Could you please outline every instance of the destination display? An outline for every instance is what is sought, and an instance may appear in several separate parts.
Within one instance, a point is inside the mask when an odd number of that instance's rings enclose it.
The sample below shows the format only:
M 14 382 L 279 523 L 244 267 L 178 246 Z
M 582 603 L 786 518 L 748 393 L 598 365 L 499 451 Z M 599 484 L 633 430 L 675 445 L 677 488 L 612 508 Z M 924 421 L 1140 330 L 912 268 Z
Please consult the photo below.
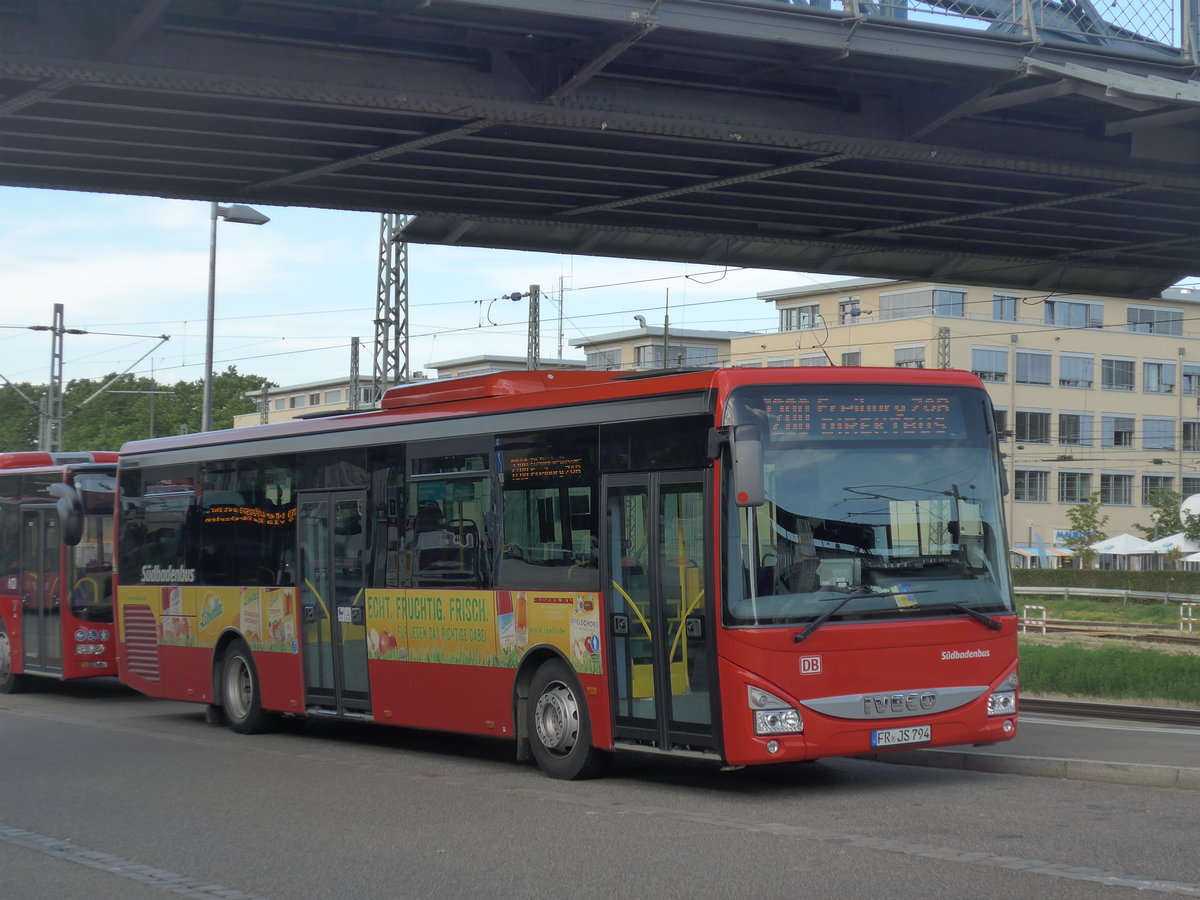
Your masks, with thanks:
M 960 437 L 965 433 L 964 417 L 957 398 L 934 393 L 916 392 L 903 394 L 862 392 L 835 396 L 812 394 L 801 396 L 768 395 L 763 398 L 770 436 L 777 439 L 800 438 L 879 438 L 944 439 Z

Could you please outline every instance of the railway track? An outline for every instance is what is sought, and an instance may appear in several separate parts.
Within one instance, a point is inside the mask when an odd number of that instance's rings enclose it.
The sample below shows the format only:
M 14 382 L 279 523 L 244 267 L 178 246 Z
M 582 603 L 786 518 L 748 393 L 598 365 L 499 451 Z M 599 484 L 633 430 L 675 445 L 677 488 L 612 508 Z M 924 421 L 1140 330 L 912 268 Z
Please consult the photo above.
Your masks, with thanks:
M 1080 718 L 1089 718 L 1192 727 L 1200 727 L 1200 710 L 1165 707 L 1139 706 L 1123 704 L 1029 698 L 1021 697 L 1019 710 L 1024 713 L 1035 713 Z
M 1200 648 L 1200 633 L 1186 632 L 1164 628 L 1156 628 L 1140 624 L 1047 619 L 1045 623 L 1044 634 L 1074 634 L 1113 640 L 1122 640 L 1195 647 Z M 1022 621 L 1022 633 L 1033 634 L 1043 633 L 1043 625 Z

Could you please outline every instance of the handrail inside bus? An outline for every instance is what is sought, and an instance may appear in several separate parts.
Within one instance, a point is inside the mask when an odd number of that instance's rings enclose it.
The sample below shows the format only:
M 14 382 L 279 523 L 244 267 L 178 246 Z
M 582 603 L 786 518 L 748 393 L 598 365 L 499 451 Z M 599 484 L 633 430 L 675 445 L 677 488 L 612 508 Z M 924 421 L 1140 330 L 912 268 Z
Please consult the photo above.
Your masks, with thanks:
M 636 603 L 632 599 L 614 579 L 612 585 L 624 598 L 629 606 L 634 612 L 646 633 L 647 638 L 652 638 L 652 633 L 648 623 L 642 614 Z

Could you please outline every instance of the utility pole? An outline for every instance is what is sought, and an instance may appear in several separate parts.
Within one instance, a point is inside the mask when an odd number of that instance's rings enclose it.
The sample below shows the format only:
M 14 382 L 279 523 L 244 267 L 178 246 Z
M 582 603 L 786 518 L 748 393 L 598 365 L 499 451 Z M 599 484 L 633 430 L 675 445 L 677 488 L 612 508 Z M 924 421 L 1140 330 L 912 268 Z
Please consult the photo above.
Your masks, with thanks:
M 411 219 L 409 215 L 385 213 L 381 217 L 377 286 L 375 346 L 372 399 L 372 405 L 377 404 L 389 385 L 406 383 L 410 380 L 408 308 L 409 295 L 408 276 L 408 246 L 402 235 L 403 229 Z
M 356 336 L 351 338 L 351 351 L 348 408 L 355 411 L 360 408 L 361 391 L 360 386 L 360 339 Z
M 540 286 L 535 284 L 530 286 L 528 294 L 529 300 L 528 331 L 527 370 L 533 370 L 538 368 L 540 361 Z
M 78 329 L 65 329 L 64 324 L 64 304 L 56 303 L 53 308 L 53 318 L 51 326 L 30 326 L 30 330 L 40 331 L 47 330 L 52 334 L 50 381 L 42 401 L 38 445 L 40 450 L 53 453 L 61 450 L 62 440 L 61 436 L 63 416 L 63 334 L 86 334 L 86 331 Z

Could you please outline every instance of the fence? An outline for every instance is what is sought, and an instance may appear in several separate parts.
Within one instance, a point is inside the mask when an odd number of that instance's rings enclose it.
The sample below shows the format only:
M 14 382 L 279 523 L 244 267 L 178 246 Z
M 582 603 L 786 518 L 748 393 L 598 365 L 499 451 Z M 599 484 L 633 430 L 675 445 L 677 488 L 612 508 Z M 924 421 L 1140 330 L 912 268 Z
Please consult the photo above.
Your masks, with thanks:
M 1086 587 L 1037 587 L 1023 586 L 1013 588 L 1015 594 L 1038 596 L 1061 596 L 1064 600 L 1073 597 L 1120 598 L 1127 604 L 1130 599 L 1158 601 L 1164 603 L 1178 602 L 1184 604 L 1200 606 L 1200 597 L 1194 594 L 1166 593 Z
M 1088 0 L 749 0 L 765 6 L 789 5 L 797 12 L 923 24 L 947 25 L 995 34 L 1016 36 L 1026 41 L 1105 51 L 1117 50 L 1167 61 L 1174 59 L 1197 64 L 1200 41 L 1196 0 L 1147 0 L 1137 3 L 1094 4 Z

